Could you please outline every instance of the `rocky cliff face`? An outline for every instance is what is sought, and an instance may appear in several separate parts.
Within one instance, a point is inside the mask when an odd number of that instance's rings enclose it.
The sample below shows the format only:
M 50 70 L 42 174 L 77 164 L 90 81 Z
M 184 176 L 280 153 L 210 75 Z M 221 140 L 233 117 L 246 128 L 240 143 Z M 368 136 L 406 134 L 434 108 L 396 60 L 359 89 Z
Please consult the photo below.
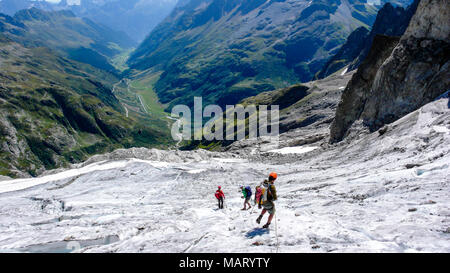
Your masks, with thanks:
M 450 38 L 449 40 L 450 26 L 448 22 L 450 7 L 447 0 L 422 0 L 408 28 L 394 49 L 395 38 L 384 37 L 375 39 L 369 55 L 352 79 L 344 92 L 331 128 L 330 142 L 336 142 L 342 140 L 347 134 L 352 125 L 360 124 L 364 127 L 374 131 L 386 124 L 390 123 L 428 103 L 450 88 Z M 358 120 L 362 120 L 362 123 L 354 123 Z
M 409 7 L 395 6 L 388 2 L 379 11 L 370 32 L 363 28 L 359 28 L 350 34 L 346 42 L 336 54 L 337 55 L 332 56 L 316 76 L 316 78 L 321 79 L 326 77 L 348 65 L 348 71 L 352 71 L 358 68 L 367 56 L 371 48 L 374 39 L 376 35 L 398 36 L 399 37 L 403 35 L 412 17 L 416 11 L 419 0 L 415 0 Z
M 407 28 L 410 22 L 412 17 L 415 13 L 420 0 L 415 0 L 410 6 L 406 7 L 393 6 L 389 3 L 385 4 L 378 14 L 374 24 L 372 27 L 371 31 L 364 41 L 364 45 L 356 58 L 350 63 L 349 70 L 353 70 L 358 68 L 364 60 L 368 54 L 375 36 L 380 34 L 390 36 L 402 36 Z

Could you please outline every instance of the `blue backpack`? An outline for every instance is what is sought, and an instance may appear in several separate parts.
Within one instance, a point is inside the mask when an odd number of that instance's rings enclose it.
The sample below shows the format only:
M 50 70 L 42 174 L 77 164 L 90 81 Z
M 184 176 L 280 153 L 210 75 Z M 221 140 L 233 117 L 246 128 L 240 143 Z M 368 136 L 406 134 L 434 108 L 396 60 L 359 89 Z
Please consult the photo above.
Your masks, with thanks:
M 252 193 L 251 188 L 252 187 L 248 186 L 244 189 L 247 191 L 247 197 L 252 196 Z

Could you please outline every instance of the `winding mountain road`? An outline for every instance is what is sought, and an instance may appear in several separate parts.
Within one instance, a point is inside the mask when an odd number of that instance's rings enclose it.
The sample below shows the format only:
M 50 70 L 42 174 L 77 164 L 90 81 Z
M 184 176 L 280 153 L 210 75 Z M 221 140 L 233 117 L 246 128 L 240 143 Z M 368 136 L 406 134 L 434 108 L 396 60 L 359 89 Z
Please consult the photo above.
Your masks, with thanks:
M 119 84 L 123 81 L 123 79 L 113 85 L 113 89 L 112 92 L 115 96 L 116 94 L 116 89 Z M 126 116 L 128 119 L 129 115 L 129 111 L 125 104 L 121 102 L 121 104 L 124 108 L 126 112 Z M 128 83 L 127 84 L 128 86 Z

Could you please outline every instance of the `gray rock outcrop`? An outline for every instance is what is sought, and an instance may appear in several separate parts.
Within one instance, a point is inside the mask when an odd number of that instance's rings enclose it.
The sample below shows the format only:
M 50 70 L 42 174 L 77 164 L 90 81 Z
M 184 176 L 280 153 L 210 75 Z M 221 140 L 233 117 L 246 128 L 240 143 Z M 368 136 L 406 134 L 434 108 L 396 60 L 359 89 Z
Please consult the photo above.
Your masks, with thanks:
M 450 6 L 446 0 L 422 0 L 407 30 L 394 49 L 395 38 L 383 37 L 378 36 L 374 41 L 369 55 L 352 79 L 344 92 L 331 128 L 330 142 L 334 143 L 342 140 L 346 135 L 350 127 L 358 120 L 363 120 L 362 125 L 374 131 L 396 120 L 430 102 L 443 93 L 450 89 L 450 42 L 449 35 L 450 31 L 449 18 Z

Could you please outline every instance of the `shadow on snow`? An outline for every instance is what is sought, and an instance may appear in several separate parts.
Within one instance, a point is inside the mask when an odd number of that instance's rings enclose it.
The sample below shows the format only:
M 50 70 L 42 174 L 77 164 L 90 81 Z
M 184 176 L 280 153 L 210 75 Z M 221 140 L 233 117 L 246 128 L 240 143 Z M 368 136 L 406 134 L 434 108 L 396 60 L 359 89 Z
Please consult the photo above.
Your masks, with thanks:
M 268 229 L 260 228 L 254 228 L 254 229 L 246 233 L 246 238 L 253 238 L 257 236 L 261 236 L 265 234 L 269 234 L 269 230 Z

